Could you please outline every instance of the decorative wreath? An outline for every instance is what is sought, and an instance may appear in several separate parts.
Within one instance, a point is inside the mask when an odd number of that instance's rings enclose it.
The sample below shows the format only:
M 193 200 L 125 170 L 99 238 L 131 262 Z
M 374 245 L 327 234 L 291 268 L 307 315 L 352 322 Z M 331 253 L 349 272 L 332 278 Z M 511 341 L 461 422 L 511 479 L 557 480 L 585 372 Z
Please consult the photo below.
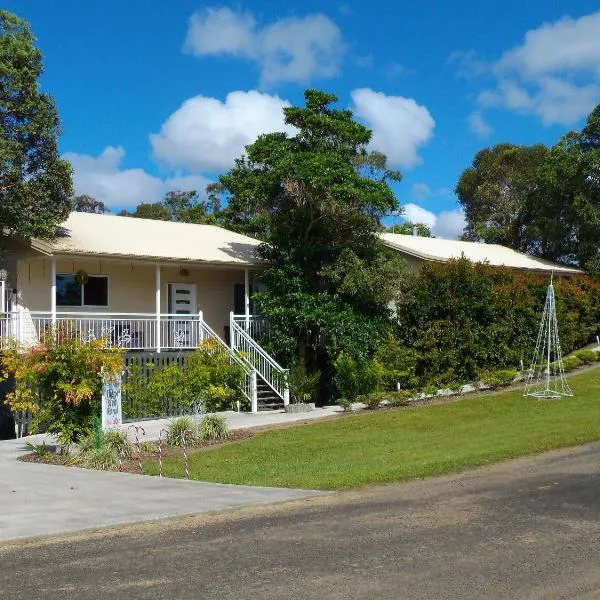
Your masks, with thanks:
M 79 284 L 84 285 L 88 282 L 88 276 L 87 272 L 83 270 L 79 270 L 76 274 L 76 280 Z

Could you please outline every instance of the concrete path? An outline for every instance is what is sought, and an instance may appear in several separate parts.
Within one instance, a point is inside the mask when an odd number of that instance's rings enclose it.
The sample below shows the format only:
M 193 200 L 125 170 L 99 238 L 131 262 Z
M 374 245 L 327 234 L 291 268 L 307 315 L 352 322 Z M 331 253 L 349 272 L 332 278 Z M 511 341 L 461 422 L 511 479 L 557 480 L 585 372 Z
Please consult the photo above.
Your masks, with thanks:
M 332 416 L 341 413 L 342 409 L 338 406 L 328 406 L 303 413 L 286 413 L 282 410 L 255 413 L 227 411 L 218 414 L 225 416 L 231 429 L 241 429 L 261 427 L 273 425 L 282 425 L 314 420 Z M 168 418 L 166 419 L 148 420 L 122 425 L 125 431 L 131 426 L 140 425 L 146 430 L 142 440 L 157 440 L 161 429 L 166 428 L 172 419 Z M 134 433 L 130 430 L 129 435 L 133 438 Z
M 21 462 L 16 458 L 26 452 L 25 442 L 41 443 L 50 436 L 39 435 L 17 440 L 0 441 L 0 541 L 29 537 L 70 532 L 83 529 L 153 520 L 168 517 L 217 511 L 237 507 L 299 499 L 321 494 L 315 491 L 214 484 L 113 472 L 106 472 Z M 308 420 L 333 415 L 337 409 L 331 408 L 298 415 L 292 414 L 268 414 L 226 413 L 232 429 Z M 145 439 L 156 439 L 161 428 L 167 424 L 168 420 L 143 422 L 147 435 Z

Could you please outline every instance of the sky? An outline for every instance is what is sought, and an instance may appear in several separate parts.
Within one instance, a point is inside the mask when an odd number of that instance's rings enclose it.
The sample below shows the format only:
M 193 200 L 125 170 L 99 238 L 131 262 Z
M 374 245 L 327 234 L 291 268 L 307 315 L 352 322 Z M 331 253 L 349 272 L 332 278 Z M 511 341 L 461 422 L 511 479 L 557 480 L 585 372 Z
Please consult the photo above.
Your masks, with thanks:
M 76 194 L 89 194 L 115 210 L 160 200 L 166 191 L 190 189 L 203 193 L 206 184 L 228 170 L 259 133 L 284 130 L 282 107 L 301 104 L 307 86 L 337 94 L 339 108 L 349 108 L 373 133 L 371 147 L 385 153 L 391 165 L 401 171 L 404 179 L 393 187 L 405 215 L 391 220 L 426 222 L 438 237 L 456 238 L 465 222 L 453 191 L 460 176 L 479 150 L 501 142 L 554 144 L 568 130 L 579 129 L 600 98 L 600 10 L 597 0 L 512 0 L 477 2 L 461 0 L 350 1 L 266 0 L 220 4 L 186 0 L 105 0 L 96 3 L 77 0 L 4 0 L 2 6 L 29 21 L 45 60 L 41 87 L 55 97 L 62 123 L 60 152 L 73 163 Z

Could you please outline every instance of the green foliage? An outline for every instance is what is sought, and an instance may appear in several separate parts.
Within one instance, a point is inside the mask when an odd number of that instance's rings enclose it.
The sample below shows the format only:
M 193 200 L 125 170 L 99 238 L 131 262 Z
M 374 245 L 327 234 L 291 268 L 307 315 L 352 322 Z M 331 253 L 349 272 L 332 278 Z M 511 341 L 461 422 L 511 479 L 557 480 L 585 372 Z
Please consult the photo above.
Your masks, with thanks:
M 375 391 L 380 385 L 384 370 L 380 363 L 375 360 L 357 360 L 347 353 L 343 352 L 339 354 L 334 363 L 335 371 L 334 381 L 341 396 L 355 402 L 357 397 Z
M 414 393 L 412 390 L 401 390 L 399 391 L 380 391 L 358 396 L 356 400 L 364 404 L 367 409 L 375 409 L 380 407 L 383 405 L 390 407 L 406 406 L 410 404 L 410 400 Z
M 173 446 L 184 446 L 184 440 L 186 445 L 193 445 L 198 439 L 197 429 L 191 417 L 184 416 L 171 421 L 167 427 L 167 444 Z
M 97 450 L 109 450 L 115 452 L 119 457 L 123 452 L 123 457 L 129 459 L 133 458 L 135 454 L 135 449 L 133 443 L 127 439 L 126 433 L 117 429 L 100 432 L 100 443 L 98 443 L 95 432 L 81 438 L 78 442 L 78 446 L 79 454 L 84 461 L 87 456 Z M 101 454 L 98 456 L 105 456 L 105 454 Z
M 344 411 L 345 412 L 350 411 L 352 407 L 352 400 L 341 396 L 337 398 L 337 403 Z
M 416 235 L 420 237 L 434 237 L 429 227 L 425 224 L 420 222 L 405 221 L 400 224 L 394 224 L 386 228 L 385 231 L 390 233 L 406 235 Z
M 600 104 L 589 115 L 583 130 L 566 133 L 551 149 L 541 145 L 528 147 L 502 144 L 480 151 L 476 156 L 471 167 L 464 171 L 457 185 L 456 192 L 465 212 L 467 222 L 465 238 L 503 244 L 544 258 L 577 265 L 586 270 L 594 277 L 600 276 L 600 188 L 598 184 L 600 157 Z
M 151 441 L 145 441 L 140 443 L 140 451 L 143 453 L 147 454 L 151 454 L 157 452 L 157 445 L 155 442 Z
M 220 178 L 227 201 L 224 217 L 231 228 L 256 235 L 266 242 L 258 251 L 271 265 L 260 275 L 267 289 L 253 298 L 262 314 L 270 320 L 273 331 L 268 345 L 282 363 L 291 364 L 300 358 L 310 373 L 322 371 L 322 382 L 328 381 L 333 369 L 332 362 L 341 351 L 357 358 L 370 356 L 387 324 L 388 304 L 394 297 L 398 258 L 386 251 L 377 235 L 382 217 L 398 207 L 388 181 L 399 180 L 400 174 L 389 169 L 384 155 L 366 151 L 372 132 L 353 119 L 351 111 L 333 108 L 336 96 L 315 90 L 306 90 L 305 95 L 306 107 L 284 108 L 285 123 L 295 128 L 294 134 L 270 133 L 261 136 L 246 148 L 246 157 L 238 159 L 234 168 Z M 321 399 L 330 394 L 322 388 Z
M 591 350 L 587 350 L 583 349 L 576 352 L 574 354 L 580 361 L 583 365 L 587 364 L 592 363 L 598 360 L 599 354 L 598 352 Z
M 4 10 L 0 10 L 0 118 L 0 229 L 7 229 L 19 237 L 54 237 L 58 224 L 66 218 L 70 210 L 70 199 L 72 194 L 71 165 L 60 157 L 57 142 L 60 131 L 59 119 L 52 96 L 40 91 L 38 81 L 43 72 L 41 52 L 34 45 L 35 39 L 27 22 Z
M 14 375 L 16 383 L 15 391 L 7 395 L 6 404 L 13 410 L 28 410 L 35 414 L 35 423 L 43 423 L 49 432 L 57 434 L 60 442 L 64 444 L 75 442 L 93 432 L 93 415 L 100 411 L 102 384 L 101 373 L 121 373 L 123 361 L 121 352 L 117 349 L 105 350 L 103 340 L 82 341 L 60 328 L 46 331 L 41 342 L 27 349 L 15 348 L 5 351 L 2 360 L 5 376 Z
M 187 356 L 186 363 L 182 366 L 173 362 L 159 369 L 151 364 L 146 366 L 150 372 L 149 378 L 145 373 L 144 369 L 138 366 L 131 367 L 126 382 L 123 387 L 126 400 L 123 404 L 123 413 L 129 418 L 139 418 L 166 414 L 167 405 L 169 401 L 177 407 L 190 408 L 199 404 L 208 412 L 215 412 L 233 408 L 238 400 L 245 403 L 240 389 L 245 377 L 244 369 L 241 365 L 231 363 L 227 352 L 211 340 L 207 340 L 199 347 Z
M 290 398 L 292 402 L 296 403 L 309 402 L 315 393 L 322 373 L 318 371 L 309 374 L 303 362 L 294 364 L 290 370 L 287 377 L 287 383 L 289 388 Z
M 79 461 L 82 466 L 92 469 L 101 470 L 115 470 L 119 463 L 119 455 L 114 447 L 106 446 L 99 448 L 93 448 L 84 454 L 81 455 Z
M 71 202 L 72 210 L 78 212 L 83 212 L 95 214 L 104 214 L 110 212 L 106 207 L 104 203 L 88 195 L 84 194 L 73 197 Z
M 421 385 L 432 383 L 444 388 L 449 382 L 473 382 L 480 372 L 514 368 L 522 361 L 528 365 L 534 350 L 548 282 L 547 277 L 532 275 L 515 274 L 505 269 L 472 263 L 462 257 L 444 264 L 425 264 L 405 289 L 397 305 L 396 320 L 396 335 L 399 346 L 413 351 L 415 359 L 415 377 Z M 585 277 L 561 280 L 555 283 L 559 331 L 562 349 L 565 355 L 593 340 L 600 327 L 600 285 Z M 388 361 L 378 358 L 384 365 Z
M 231 434 L 225 417 L 221 415 L 210 414 L 203 417 L 198 426 L 197 434 L 199 439 L 225 440 L 229 439 Z
M 49 451 L 44 441 L 42 444 L 34 444 L 28 441 L 25 445 L 26 449 L 35 454 L 41 457 L 45 456 Z
M 573 355 L 574 356 L 569 356 L 563 359 L 563 365 L 565 372 L 571 371 L 577 368 L 582 365 L 582 362 L 577 356 Z
M 383 367 L 382 380 L 382 386 L 390 390 L 396 389 L 398 383 L 402 387 L 408 387 L 414 384 L 415 380 L 415 372 L 417 361 L 417 355 L 414 349 L 401 344 L 393 335 L 389 334 L 385 340 L 379 345 L 374 354 L 374 359 Z
M 517 374 L 517 369 L 501 369 L 499 370 L 491 370 L 480 372 L 479 378 L 482 383 L 492 388 L 495 388 L 510 385 L 514 380 Z
M 168 221 L 203 224 L 216 224 L 220 214 L 220 204 L 218 195 L 214 193 L 210 194 L 207 201 L 200 199 L 199 194 L 195 191 L 168 191 L 162 201 L 153 203 L 140 203 L 132 213 L 125 210 L 121 211 L 120 216 Z M 214 184 L 208 187 L 214 190 Z

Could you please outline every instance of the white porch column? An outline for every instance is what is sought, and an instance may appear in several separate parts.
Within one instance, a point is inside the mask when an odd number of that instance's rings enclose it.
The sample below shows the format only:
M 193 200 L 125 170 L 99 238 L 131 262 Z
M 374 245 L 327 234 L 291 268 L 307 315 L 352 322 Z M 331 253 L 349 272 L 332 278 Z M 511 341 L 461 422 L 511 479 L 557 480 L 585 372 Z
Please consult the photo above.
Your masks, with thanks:
M 161 280 L 160 265 L 156 263 L 155 272 L 155 299 L 156 321 L 155 325 L 156 329 L 156 348 L 157 352 L 161 352 L 161 319 L 160 321 L 161 313 Z
M 51 296 L 50 300 L 51 314 L 51 319 L 53 327 L 56 323 L 56 257 L 52 255 L 51 260 L 51 281 L 50 292 Z
M 246 268 L 244 271 L 244 299 L 246 331 L 249 334 L 250 316 L 250 293 L 249 274 L 249 270 Z

